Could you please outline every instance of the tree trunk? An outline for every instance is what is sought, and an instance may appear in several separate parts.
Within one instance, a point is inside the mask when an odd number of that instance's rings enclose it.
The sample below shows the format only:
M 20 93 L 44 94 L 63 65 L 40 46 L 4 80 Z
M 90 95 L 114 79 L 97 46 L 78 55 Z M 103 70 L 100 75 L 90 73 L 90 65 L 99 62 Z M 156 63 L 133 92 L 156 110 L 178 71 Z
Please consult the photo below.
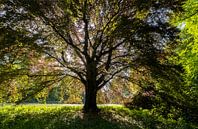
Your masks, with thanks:
M 97 108 L 96 97 L 97 99 L 97 90 L 92 86 L 87 86 L 85 89 L 85 96 L 84 111 L 86 113 L 96 113 L 100 110 Z
M 85 87 L 85 96 L 84 111 L 86 113 L 96 113 L 100 110 L 98 110 L 96 101 L 97 95 L 97 86 L 96 79 L 97 73 L 96 66 L 96 62 L 95 62 L 92 60 L 86 59 L 89 61 L 87 61 L 88 63 L 86 67 L 87 67 L 87 73 Z

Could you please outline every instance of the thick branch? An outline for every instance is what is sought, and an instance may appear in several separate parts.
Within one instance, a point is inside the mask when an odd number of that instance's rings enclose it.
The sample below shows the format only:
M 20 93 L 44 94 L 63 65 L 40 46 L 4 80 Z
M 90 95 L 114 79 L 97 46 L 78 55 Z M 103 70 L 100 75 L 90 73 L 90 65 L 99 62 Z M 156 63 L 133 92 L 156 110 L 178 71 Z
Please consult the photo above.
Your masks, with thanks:
M 108 50 L 104 51 L 101 50 L 101 51 L 98 56 L 97 58 L 100 59 L 102 56 L 107 54 L 111 52 L 116 49 L 126 41 L 126 39 L 124 39 L 124 40 L 118 43 L 114 46 L 109 48 Z
M 83 15 L 84 29 L 85 36 L 84 37 L 84 44 L 83 51 L 86 58 L 89 58 L 88 53 L 88 49 L 89 37 L 88 24 L 89 24 L 87 10 L 88 9 L 87 0 L 85 0 L 83 10 Z
M 107 84 L 110 80 L 114 78 L 114 76 L 115 76 L 121 72 L 125 69 L 126 69 L 130 66 L 123 66 L 125 67 L 121 68 L 113 73 L 112 73 L 108 79 L 104 80 L 103 79 L 103 83 L 102 81 L 101 83 L 97 88 L 97 90 L 99 90 Z

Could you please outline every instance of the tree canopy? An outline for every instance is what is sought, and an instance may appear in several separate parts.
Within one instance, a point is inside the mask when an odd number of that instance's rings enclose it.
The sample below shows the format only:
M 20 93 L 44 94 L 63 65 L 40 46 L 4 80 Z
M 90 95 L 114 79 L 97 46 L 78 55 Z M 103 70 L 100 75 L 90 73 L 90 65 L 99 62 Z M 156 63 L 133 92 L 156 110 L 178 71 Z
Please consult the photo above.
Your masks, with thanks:
M 34 84 L 28 83 L 31 87 L 27 90 L 32 90 L 32 93 L 38 92 L 45 87 L 56 83 L 69 76 L 78 80 L 85 86 L 85 103 L 84 108 L 85 112 L 93 111 L 97 111 L 96 100 L 97 92 L 102 88 L 109 85 L 112 80 L 116 78 L 123 78 L 128 79 L 131 75 L 131 71 L 137 71 L 142 73 L 146 72 L 144 76 L 149 72 L 154 72 L 158 75 L 162 74 L 167 77 L 171 75 L 166 72 L 169 67 L 174 71 L 177 67 L 172 67 L 166 59 L 172 52 L 170 48 L 174 47 L 177 42 L 179 29 L 169 23 L 170 15 L 181 11 L 182 0 L 164 0 L 160 1 L 156 0 L 147 1 L 139 0 L 70 0 L 63 1 L 61 0 L 51 1 L 35 0 L 30 1 L 28 0 L 18 0 L 12 1 L 2 0 L 0 15 L 1 21 L 0 25 L 1 33 L 1 58 L 2 65 L 9 63 L 12 58 L 17 61 L 11 63 L 13 67 L 18 62 L 26 60 L 27 64 L 24 66 L 18 66 L 14 69 L 14 74 L 19 75 L 25 75 L 39 79 L 39 88 L 35 91 Z M 18 52 L 19 59 L 15 58 L 16 54 L 10 54 L 16 51 L 18 48 L 22 55 Z M 19 102 L 30 95 L 28 94 L 21 98 Z M 6 70 L 1 69 L 2 78 Z M 13 78 L 13 73 L 10 74 L 11 70 L 7 71 Z M 19 70 L 19 73 L 16 74 L 15 70 Z M 13 52 L 11 48 L 15 49 Z M 40 60 L 37 60 L 39 56 Z

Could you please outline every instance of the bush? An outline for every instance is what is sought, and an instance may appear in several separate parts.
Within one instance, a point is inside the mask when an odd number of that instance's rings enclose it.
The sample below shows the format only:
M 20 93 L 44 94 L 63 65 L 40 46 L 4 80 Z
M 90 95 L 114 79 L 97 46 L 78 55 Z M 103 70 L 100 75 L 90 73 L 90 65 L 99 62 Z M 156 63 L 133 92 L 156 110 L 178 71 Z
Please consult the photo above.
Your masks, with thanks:
M 154 90 L 148 89 L 145 90 L 138 93 L 140 94 L 137 94 L 137 95 L 133 97 L 132 101 L 130 102 L 125 103 L 125 105 L 126 107 L 131 109 L 135 108 L 135 109 L 137 108 L 150 109 L 154 108 L 152 107 L 155 106 L 157 103 L 156 94 L 155 96 Z

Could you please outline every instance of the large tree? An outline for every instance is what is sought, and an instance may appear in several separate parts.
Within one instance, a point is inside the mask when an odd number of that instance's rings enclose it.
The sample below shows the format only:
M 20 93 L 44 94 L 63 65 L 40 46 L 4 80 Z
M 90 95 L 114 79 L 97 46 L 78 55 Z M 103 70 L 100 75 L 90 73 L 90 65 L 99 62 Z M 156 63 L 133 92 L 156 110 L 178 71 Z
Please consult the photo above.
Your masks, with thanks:
M 94 112 L 98 110 L 96 103 L 97 91 L 106 86 L 114 78 L 119 77 L 130 76 L 130 69 L 136 69 L 143 70 L 160 63 L 164 61 L 168 53 L 164 48 L 175 44 L 178 30 L 170 25 L 168 22 L 170 17 L 168 16 L 175 11 L 180 10 L 181 0 L 165 0 L 161 1 L 155 0 L 146 1 L 140 0 L 51 0 L 47 1 L 43 0 L 14 0 L 2 0 L 0 17 L 2 20 L 1 28 L 10 29 L 24 35 L 16 39 L 18 42 L 25 42 L 22 40 L 17 40 L 21 38 L 27 38 L 32 47 L 44 54 L 44 58 L 52 58 L 59 68 L 56 68 L 56 74 L 59 78 L 63 78 L 66 76 L 70 76 L 80 81 L 85 86 L 85 97 L 84 112 Z M 37 71 L 32 70 L 27 74 L 38 74 Z

